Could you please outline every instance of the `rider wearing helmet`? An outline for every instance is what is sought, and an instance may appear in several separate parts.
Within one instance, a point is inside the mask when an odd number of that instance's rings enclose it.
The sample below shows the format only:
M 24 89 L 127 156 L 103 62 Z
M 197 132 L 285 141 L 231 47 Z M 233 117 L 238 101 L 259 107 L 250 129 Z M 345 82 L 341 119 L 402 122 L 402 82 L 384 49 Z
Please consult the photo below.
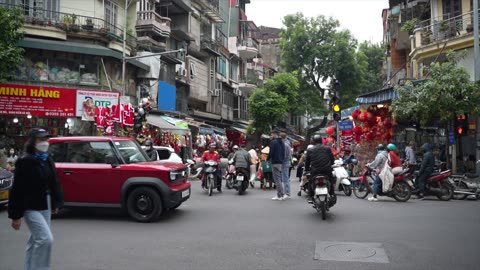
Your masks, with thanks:
M 392 173 L 395 175 L 397 175 L 403 172 L 402 162 L 401 162 L 400 158 L 397 153 L 397 148 L 395 144 L 390 143 L 390 144 L 387 145 L 388 159 L 388 163 L 389 165 L 392 169 Z
M 300 184 L 299 186 L 299 190 L 297 194 L 299 196 L 301 196 L 301 191 L 303 187 L 306 183 L 307 178 L 303 175 L 303 172 L 306 155 L 307 152 L 306 151 L 311 150 L 314 146 L 313 144 L 309 144 L 307 147 L 307 149 L 302 154 L 299 160 L 297 170 L 297 177 L 299 177 Z
M 154 149 L 152 140 L 149 139 L 145 141 L 145 146 L 147 147 L 145 151 L 151 160 L 157 161 L 157 151 Z
M 373 196 L 367 199 L 370 201 L 378 201 L 377 196 L 381 183 L 382 183 L 380 178 L 378 175 L 385 165 L 388 159 L 388 155 L 383 144 L 379 144 L 377 147 L 377 154 L 374 161 L 366 165 L 370 168 L 376 171 L 378 173 L 377 174 L 374 181 L 373 190 Z
M 214 161 L 220 164 L 220 156 L 216 150 L 216 143 L 211 143 L 209 146 L 209 150 L 205 151 L 202 156 L 201 158 L 201 162 L 210 161 Z M 220 193 L 221 191 L 222 179 L 221 175 L 221 171 L 222 170 L 218 169 L 215 173 L 217 178 L 217 189 Z M 202 189 L 205 188 L 205 180 L 204 182 L 205 177 L 202 177 Z
M 322 139 L 320 135 L 314 135 L 313 139 L 315 144 L 314 147 L 307 151 L 305 162 L 305 171 L 310 171 L 313 179 L 313 176 L 321 175 L 325 175 L 329 180 L 332 186 L 329 188 L 329 192 L 332 197 L 333 204 L 336 202 L 336 197 L 334 191 L 335 180 L 332 175 L 332 167 L 335 161 L 334 156 L 331 149 L 327 147 L 322 144 Z M 313 194 L 309 194 L 309 200 L 313 200 Z

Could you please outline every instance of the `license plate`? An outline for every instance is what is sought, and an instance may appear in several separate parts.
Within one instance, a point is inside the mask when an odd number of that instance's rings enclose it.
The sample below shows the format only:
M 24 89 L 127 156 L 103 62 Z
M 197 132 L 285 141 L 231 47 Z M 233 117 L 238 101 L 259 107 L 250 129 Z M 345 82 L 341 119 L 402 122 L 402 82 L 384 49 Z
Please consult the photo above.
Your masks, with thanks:
M 315 189 L 315 194 L 318 195 L 327 195 L 328 193 L 328 189 L 325 187 L 320 187 Z
M 189 190 L 182 191 L 182 198 L 184 198 L 190 195 L 190 190 L 188 189 Z
M 243 175 L 239 175 L 239 177 L 238 175 L 236 179 L 240 181 L 243 181 L 244 180 L 244 176 Z
M 0 191 L 0 201 L 8 199 L 9 195 L 8 191 Z

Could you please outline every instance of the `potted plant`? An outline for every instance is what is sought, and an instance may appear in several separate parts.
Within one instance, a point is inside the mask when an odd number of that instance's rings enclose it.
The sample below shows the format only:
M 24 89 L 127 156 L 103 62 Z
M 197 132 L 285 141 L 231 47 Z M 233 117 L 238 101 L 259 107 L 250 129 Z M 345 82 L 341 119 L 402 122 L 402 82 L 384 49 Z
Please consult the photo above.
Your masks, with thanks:
M 405 21 L 401 27 L 401 31 L 403 31 L 409 33 L 410 35 L 413 34 L 414 29 L 417 27 L 420 22 L 418 18 L 413 18 L 413 19 Z
M 75 14 L 71 14 L 70 16 L 71 20 L 70 25 L 71 30 L 76 32 L 79 31 L 80 27 L 80 26 L 76 24 L 77 16 Z

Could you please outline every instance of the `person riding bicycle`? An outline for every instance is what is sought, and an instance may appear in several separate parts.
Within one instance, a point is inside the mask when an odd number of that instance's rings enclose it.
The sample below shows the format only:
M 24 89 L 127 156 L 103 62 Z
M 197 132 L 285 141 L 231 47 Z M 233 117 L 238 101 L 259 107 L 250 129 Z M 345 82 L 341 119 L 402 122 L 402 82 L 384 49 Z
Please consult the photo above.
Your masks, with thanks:
M 307 151 L 305 161 L 305 171 L 310 171 L 312 177 L 309 179 L 313 180 L 316 175 L 322 175 L 326 176 L 330 183 L 329 193 L 332 197 L 332 206 L 336 201 L 336 197 L 334 192 L 335 180 L 332 174 L 332 167 L 335 161 L 334 156 L 330 148 L 322 144 L 322 140 L 321 136 L 317 134 L 313 136 L 314 147 Z M 308 193 L 309 201 L 313 201 L 312 189 L 310 189 L 310 195 Z
M 214 161 L 220 164 L 220 156 L 216 150 L 216 144 L 212 142 L 209 146 L 209 150 L 205 151 L 202 156 L 201 158 L 201 162 L 205 163 L 207 161 Z M 218 168 L 215 173 L 215 174 L 217 181 L 217 189 L 220 193 L 222 191 L 221 189 L 222 183 L 221 170 Z M 205 164 L 204 167 L 202 181 L 202 189 L 206 188 L 205 187 L 205 166 L 206 168 Z
M 244 145 L 240 145 L 240 147 L 235 153 L 232 158 L 234 162 L 235 168 L 237 173 L 240 172 L 244 173 L 245 179 L 250 179 L 250 172 L 251 158 L 249 153 L 245 150 Z
M 367 199 L 370 201 L 378 201 L 377 196 L 380 187 L 382 183 L 382 181 L 379 176 L 380 171 L 382 170 L 386 163 L 388 159 L 388 155 L 383 144 L 379 144 L 377 147 L 377 151 L 378 151 L 374 161 L 371 162 L 366 165 L 371 169 L 376 171 L 376 174 L 373 187 L 373 196 Z

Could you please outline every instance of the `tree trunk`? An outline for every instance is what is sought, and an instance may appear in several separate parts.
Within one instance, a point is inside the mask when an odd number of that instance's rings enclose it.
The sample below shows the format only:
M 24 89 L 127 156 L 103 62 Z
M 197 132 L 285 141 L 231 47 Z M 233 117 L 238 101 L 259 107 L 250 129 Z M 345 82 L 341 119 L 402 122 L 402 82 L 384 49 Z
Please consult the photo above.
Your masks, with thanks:
M 327 121 L 327 116 L 324 116 L 324 117 L 321 123 L 318 125 L 308 129 L 307 132 L 305 140 L 305 142 L 302 147 L 302 150 L 306 150 L 307 147 L 310 142 L 312 134 L 324 127 L 326 126 L 328 119 Z

